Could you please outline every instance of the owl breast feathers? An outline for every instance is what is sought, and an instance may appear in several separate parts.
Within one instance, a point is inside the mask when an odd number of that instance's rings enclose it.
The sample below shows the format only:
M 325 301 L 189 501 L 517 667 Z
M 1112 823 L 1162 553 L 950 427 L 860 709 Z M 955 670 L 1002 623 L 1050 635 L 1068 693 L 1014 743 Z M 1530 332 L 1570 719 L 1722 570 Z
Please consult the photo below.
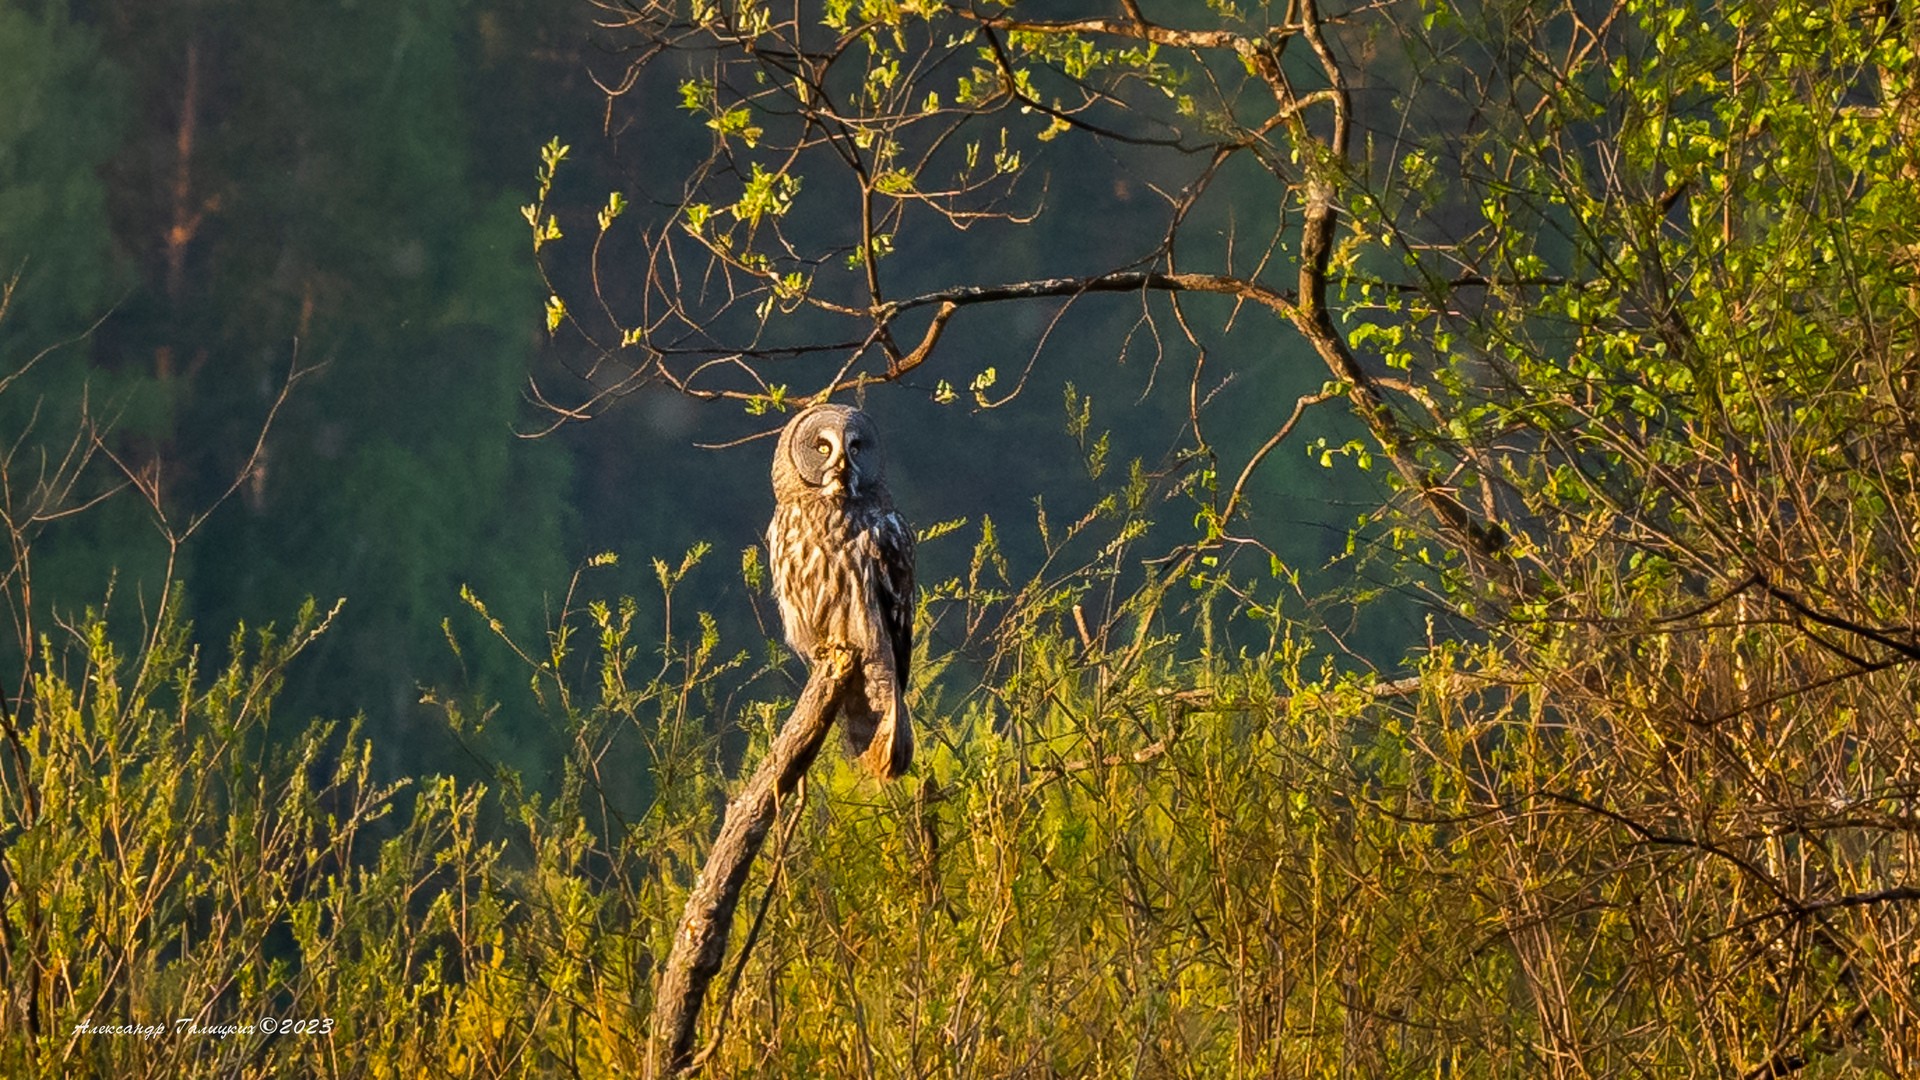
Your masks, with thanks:
M 782 432 L 771 469 L 777 509 L 767 535 L 773 586 L 788 643 L 810 664 L 827 644 L 842 643 L 858 648 L 863 659 L 856 684 L 842 701 L 841 714 L 848 753 L 881 778 L 898 777 L 912 764 L 913 736 L 904 698 L 912 647 L 914 549 L 912 531 L 893 508 L 885 483 L 876 430 L 867 414 L 843 405 L 819 405 L 795 415 Z

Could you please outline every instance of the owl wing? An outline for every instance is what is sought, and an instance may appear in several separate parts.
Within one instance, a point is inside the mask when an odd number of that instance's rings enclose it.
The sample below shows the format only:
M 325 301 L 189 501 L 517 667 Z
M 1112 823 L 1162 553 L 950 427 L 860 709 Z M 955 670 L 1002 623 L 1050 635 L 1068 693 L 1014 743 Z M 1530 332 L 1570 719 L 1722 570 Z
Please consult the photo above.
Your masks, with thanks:
M 914 606 L 914 571 L 915 555 L 913 534 L 898 513 L 889 508 L 878 517 L 873 533 L 882 572 L 878 576 L 878 600 L 886 631 L 893 650 L 894 671 L 900 688 L 907 685 L 912 649 Z

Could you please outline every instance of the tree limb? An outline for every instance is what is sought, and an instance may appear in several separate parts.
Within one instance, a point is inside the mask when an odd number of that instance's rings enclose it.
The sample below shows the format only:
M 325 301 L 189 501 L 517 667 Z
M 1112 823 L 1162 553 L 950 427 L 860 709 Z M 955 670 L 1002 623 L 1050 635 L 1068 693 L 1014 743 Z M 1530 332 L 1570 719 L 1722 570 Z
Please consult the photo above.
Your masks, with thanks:
M 815 758 L 843 696 L 860 666 L 857 649 L 836 645 L 815 666 L 798 702 L 748 783 L 729 803 L 722 828 L 689 896 L 675 935 L 669 959 L 656 984 L 646 1075 L 653 1078 L 671 1077 L 689 1068 L 697 1022 L 707 988 L 722 965 L 735 910 L 753 862 L 775 818 L 780 798 L 792 792 Z

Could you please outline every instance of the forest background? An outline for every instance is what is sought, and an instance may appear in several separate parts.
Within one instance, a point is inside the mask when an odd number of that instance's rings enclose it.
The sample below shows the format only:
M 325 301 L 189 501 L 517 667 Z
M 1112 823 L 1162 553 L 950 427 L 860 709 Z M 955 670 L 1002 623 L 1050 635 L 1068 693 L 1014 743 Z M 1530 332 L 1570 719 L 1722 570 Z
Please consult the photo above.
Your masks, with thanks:
M 1914 880 L 1915 408 L 1920 182 L 1911 4 L 1798 3 L 866 5 L 162 2 L 121 6 L 0 1 L 0 435 L 10 553 L 0 653 L 6 1073 L 625 1074 L 649 1059 L 649 993 L 725 792 L 762 750 L 801 681 L 774 637 L 757 537 L 770 509 L 766 439 L 795 399 L 833 385 L 879 418 L 896 499 L 921 530 L 921 763 L 912 781 L 878 788 L 832 761 L 776 833 L 700 1041 L 715 1074 L 956 1075 L 1903 1075 L 1920 1049 Z M 257 1017 L 328 1018 L 324 1034 L 261 1032 Z M 158 1023 L 165 1038 L 88 1035 L 81 1025 Z M 177 1018 L 246 1032 L 173 1035 Z

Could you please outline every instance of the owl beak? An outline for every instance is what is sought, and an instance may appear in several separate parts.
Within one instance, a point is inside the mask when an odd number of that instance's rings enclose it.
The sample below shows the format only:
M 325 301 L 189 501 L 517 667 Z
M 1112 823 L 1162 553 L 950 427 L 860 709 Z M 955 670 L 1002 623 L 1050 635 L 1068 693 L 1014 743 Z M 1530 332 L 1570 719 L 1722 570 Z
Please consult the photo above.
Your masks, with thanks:
M 849 460 L 843 451 L 836 447 L 826 469 L 827 481 L 823 487 L 828 495 L 838 498 L 851 494 L 854 486 Z

